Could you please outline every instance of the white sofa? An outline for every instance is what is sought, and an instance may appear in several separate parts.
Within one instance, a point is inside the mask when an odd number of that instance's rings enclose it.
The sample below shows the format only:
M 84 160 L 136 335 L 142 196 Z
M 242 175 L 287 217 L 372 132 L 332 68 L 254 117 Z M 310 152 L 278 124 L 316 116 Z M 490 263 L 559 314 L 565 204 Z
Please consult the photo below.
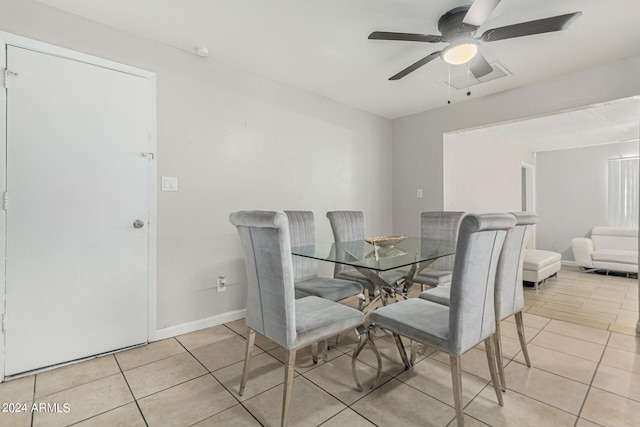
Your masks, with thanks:
M 604 226 L 597 226 L 592 229 L 591 238 L 576 238 L 572 239 L 572 247 L 575 259 L 577 265 L 587 270 L 596 270 L 613 271 L 629 273 L 638 273 L 638 229 L 619 228 Z

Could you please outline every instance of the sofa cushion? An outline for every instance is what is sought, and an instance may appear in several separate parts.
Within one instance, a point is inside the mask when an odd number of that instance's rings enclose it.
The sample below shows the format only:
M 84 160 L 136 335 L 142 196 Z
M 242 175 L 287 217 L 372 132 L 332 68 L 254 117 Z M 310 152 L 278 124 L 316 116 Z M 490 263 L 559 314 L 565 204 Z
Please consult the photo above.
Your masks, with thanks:
M 542 250 L 528 249 L 525 252 L 525 256 L 523 266 L 523 270 L 531 270 L 536 271 L 555 263 L 561 261 L 561 254 L 555 252 Z
M 612 249 L 616 250 L 633 251 L 637 251 L 638 245 L 638 233 L 637 229 L 622 228 L 603 226 L 597 226 L 592 229 L 591 238 L 593 242 L 594 250 Z
M 594 261 L 609 262 L 613 262 L 627 264 L 637 264 L 638 260 L 638 252 L 636 251 L 613 249 L 601 249 L 592 252 L 592 258 Z
M 624 228 L 604 226 L 595 226 L 592 230 L 592 236 L 595 235 L 619 236 L 628 237 L 633 237 L 638 238 L 638 230 L 636 229 Z

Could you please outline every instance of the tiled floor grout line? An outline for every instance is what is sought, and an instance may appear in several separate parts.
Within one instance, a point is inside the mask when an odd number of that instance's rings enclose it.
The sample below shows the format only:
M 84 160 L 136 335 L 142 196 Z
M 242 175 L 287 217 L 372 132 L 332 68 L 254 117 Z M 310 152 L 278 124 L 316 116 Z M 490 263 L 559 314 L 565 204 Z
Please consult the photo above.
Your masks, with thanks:
M 377 427 L 382 427 L 377 424 L 376 424 L 374 420 L 370 419 L 366 414 L 362 414 L 362 413 L 352 408 L 350 407 L 352 406 L 347 406 L 343 411 L 347 409 L 348 409 L 354 412 L 369 422 L 373 425 Z
M 133 391 L 121 366 L 120 363 L 115 355 L 114 356 L 117 365 L 124 380 L 132 396 L 138 410 L 146 426 L 148 427 L 148 423 L 141 408 L 140 407 L 138 400 L 133 392 Z
M 349 407 L 351 406 L 346 406 L 346 407 L 339 411 L 335 414 L 330 417 L 326 420 L 321 423 L 318 427 L 321 427 L 333 419 L 337 417 L 344 412 L 350 410 L 354 410 Z
M 76 421 L 68 425 L 68 427 L 71 427 L 79 424 L 88 420 L 93 419 L 110 412 L 126 406 L 136 401 L 135 396 L 133 402 L 129 402 L 122 405 L 117 406 L 106 411 L 101 413 L 95 414 L 91 416 L 81 420 Z M 140 412 L 141 415 L 146 426 L 148 427 L 148 425 L 142 414 L 142 412 Z
M 576 415 L 566 410 L 550 404 L 530 396 L 520 393 L 515 390 L 507 388 L 507 390 L 525 397 L 536 401 L 544 405 L 549 406 L 566 413 L 576 417 L 576 422 L 575 420 L 574 427 L 575 427 L 580 419 L 580 415 L 585 403 L 592 384 L 593 380 L 594 379 L 605 351 L 608 345 L 609 340 L 611 335 L 610 331 L 606 342 L 603 346 L 602 354 L 601 354 L 599 363 L 597 362 L 596 368 L 589 384 L 585 384 L 568 377 L 563 376 L 553 372 L 545 370 L 541 368 L 535 367 L 533 361 L 530 369 L 537 369 L 544 372 L 564 378 L 571 381 L 577 382 L 583 384 L 587 386 L 587 391 L 584 398 L 579 410 Z M 508 358 L 508 362 L 504 367 L 509 366 L 512 362 L 522 364 L 518 361 L 514 359 L 522 352 L 521 348 L 512 358 Z M 530 341 L 536 336 L 548 327 L 552 323 L 549 321 L 528 341 L 527 344 L 531 343 Z M 585 342 L 594 343 L 591 341 L 580 339 L 580 340 Z M 558 351 L 564 354 L 568 354 L 555 349 L 554 351 Z M 557 319 L 550 319 L 553 320 L 559 320 Z M 556 334 L 557 335 L 564 335 L 562 334 Z M 550 331 L 546 332 L 554 333 Z M 470 403 L 474 400 L 472 399 Z M 588 361 L 588 359 L 584 359 Z M 489 383 L 487 386 L 491 384 Z
M 34 375 L 33 390 L 32 398 L 31 403 L 33 404 L 35 403 L 36 395 L 37 375 Z M 33 427 L 34 419 L 34 412 L 31 412 L 30 417 L 30 426 Z
M 119 372 L 111 373 L 107 375 L 87 381 L 82 383 L 70 386 L 66 388 L 60 389 L 50 393 L 38 397 L 38 399 L 42 399 L 53 395 L 79 387 L 87 385 L 95 382 L 100 381 L 106 378 L 112 377 L 121 374 L 124 378 L 124 374 L 120 369 Z M 34 393 L 33 404 L 37 399 Z M 37 382 L 37 374 L 35 374 L 36 380 Z M 100 357 L 105 357 L 104 355 Z
M 209 375 L 228 393 L 235 399 L 237 403 L 243 407 L 259 424 L 261 424 L 252 412 L 245 406 L 244 401 L 242 401 L 230 390 L 215 376 L 214 371 L 210 371 L 197 357 L 178 340 L 177 340 L 182 347 L 207 371 L 207 375 Z M 202 420 L 198 420 L 194 425 L 203 421 L 207 419 L 215 416 L 231 408 L 227 408 Z M 238 336 L 246 340 L 243 336 L 225 325 L 228 329 L 235 333 L 237 337 Z M 202 347 L 212 343 L 209 343 L 202 346 L 194 348 L 194 349 Z M 258 394 L 258 395 L 272 389 L 271 388 Z M 263 349 L 262 349 L 264 353 L 269 353 Z M 219 369 L 223 369 L 226 367 L 222 367 Z
M 580 420 L 582 412 L 593 386 L 593 382 L 597 374 L 601 364 L 603 358 L 609 343 L 611 337 L 611 333 L 609 330 L 609 334 L 601 355 L 599 360 L 597 363 L 596 368 L 588 385 L 587 393 L 586 393 L 578 413 L 578 418 L 576 424 Z

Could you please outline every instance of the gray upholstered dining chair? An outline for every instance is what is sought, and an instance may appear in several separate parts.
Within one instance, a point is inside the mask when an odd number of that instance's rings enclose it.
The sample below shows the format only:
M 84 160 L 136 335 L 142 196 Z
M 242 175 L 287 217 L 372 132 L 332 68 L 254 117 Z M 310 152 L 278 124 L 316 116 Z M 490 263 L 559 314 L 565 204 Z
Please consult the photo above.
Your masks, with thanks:
M 524 303 L 522 275 L 525 251 L 532 233 L 533 226 L 538 222 L 538 214 L 529 212 L 518 212 L 512 213 L 516 219 L 516 226 L 507 234 L 498 263 L 495 284 L 495 290 L 496 350 L 500 380 L 502 390 L 506 392 L 506 380 L 504 372 L 500 327 L 500 322 L 514 315 L 517 330 L 521 347 L 527 366 L 531 367 L 524 331 L 522 311 Z M 449 290 L 434 288 L 420 294 L 420 298 L 446 305 L 449 305 Z
M 338 301 L 356 295 L 362 295 L 360 302 L 360 309 L 364 302 L 363 287 L 361 283 L 354 281 L 322 277 L 318 276 L 318 260 L 293 255 L 292 261 L 293 265 L 295 294 L 296 298 L 300 298 L 311 295 L 328 299 L 332 301 Z M 314 214 L 310 211 L 289 211 L 284 211 L 288 219 L 291 246 L 302 246 L 315 245 L 315 233 Z
M 336 243 L 347 242 L 365 239 L 364 214 L 360 211 L 329 211 L 326 215 L 329 220 Z M 360 282 L 368 292 L 370 300 L 375 295 L 376 289 L 374 285 L 369 279 L 352 267 L 347 266 L 335 263 L 334 277 L 347 280 L 354 280 Z M 380 276 L 387 283 L 396 284 L 406 277 L 406 272 L 399 270 L 392 270 L 394 271 L 382 272 Z
M 507 231 L 515 225 L 515 216 L 508 214 L 465 215 L 460 227 L 452 278 L 450 306 L 446 306 L 418 298 L 413 298 L 380 308 L 370 314 L 369 319 L 380 327 L 418 342 L 432 346 L 450 355 L 450 362 L 457 422 L 458 426 L 464 425 L 462 401 L 461 366 L 461 356 L 480 342 L 484 341 L 489 368 L 498 403 L 503 406 L 503 401 L 497 373 L 493 342 L 496 329 L 494 306 L 494 284 L 498 261 Z
M 430 211 L 421 213 L 421 237 L 431 239 L 442 240 L 457 241 L 459 227 L 465 212 L 451 211 Z M 425 285 L 430 287 L 445 286 L 450 285 L 455 255 L 448 256 L 439 258 L 424 269 L 419 270 L 413 282 L 421 284 L 423 292 L 425 290 Z
M 248 377 L 250 359 L 256 332 L 273 341 L 287 350 L 286 354 L 281 425 L 285 426 L 287 422 L 296 355 L 298 349 L 326 339 L 347 330 L 354 329 L 365 321 L 362 311 L 322 298 L 311 296 L 295 299 L 294 279 L 288 222 L 285 212 L 257 211 L 241 211 L 230 214 L 230 222 L 237 228 L 244 254 L 248 283 L 246 317 L 245 321 L 248 329 L 244 365 L 239 394 L 243 394 Z

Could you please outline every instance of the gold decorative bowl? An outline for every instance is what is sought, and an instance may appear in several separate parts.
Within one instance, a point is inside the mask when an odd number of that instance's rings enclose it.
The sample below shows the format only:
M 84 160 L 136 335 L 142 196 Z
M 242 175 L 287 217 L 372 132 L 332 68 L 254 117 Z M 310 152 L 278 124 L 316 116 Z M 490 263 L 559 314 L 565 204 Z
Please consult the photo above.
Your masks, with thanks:
M 406 239 L 408 236 L 399 235 L 395 236 L 373 237 L 364 240 L 369 244 L 383 248 L 391 248 L 396 244 Z

